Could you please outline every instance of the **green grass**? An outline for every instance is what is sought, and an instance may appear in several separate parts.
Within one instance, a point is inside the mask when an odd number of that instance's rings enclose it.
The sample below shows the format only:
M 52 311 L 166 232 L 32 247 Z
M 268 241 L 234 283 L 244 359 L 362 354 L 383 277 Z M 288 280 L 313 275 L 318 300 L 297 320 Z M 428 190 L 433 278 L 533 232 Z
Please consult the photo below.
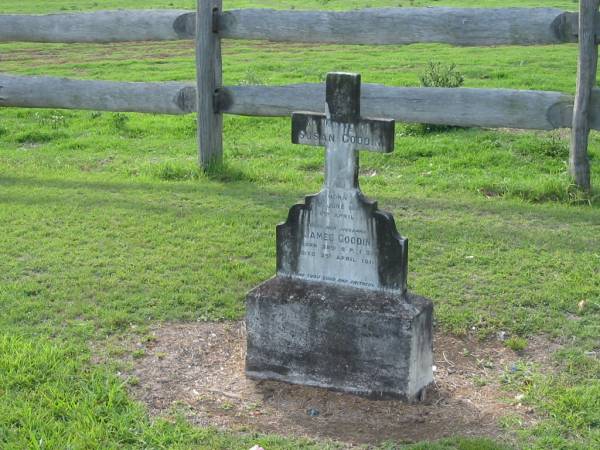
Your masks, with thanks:
M 117 367 L 91 364 L 92 353 L 116 337 L 147 333 L 147 328 L 161 321 L 229 320 L 243 318 L 245 292 L 275 272 L 274 227 L 303 195 L 317 191 L 322 181 L 323 150 L 289 145 L 289 120 L 225 117 L 225 166 L 206 175 L 196 168 L 195 117 L 42 110 L 2 109 L 0 113 L 0 410 L 0 448 L 249 448 L 257 442 L 268 448 L 325 448 L 325 444 L 271 437 L 225 433 L 191 427 L 177 414 L 155 421 L 125 394 L 126 383 L 116 376 Z M 398 124 L 396 152 L 391 155 L 361 154 L 361 182 L 364 192 L 394 213 L 400 232 L 411 240 L 409 288 L 434 299 L 439 327 L 456 334 L 475 333 L 484 338 L 504 329 L 512 334 L 516 351 L 534 335 L 547 334 L 566 344 L 554 358 L 559 370 L 553 376 L 543 375 L 534 367 L 514 373 L 506 382 L 519 387 L 544 420 L 529 430 L 507 420 L 507 432 L 518 432 L 520 446 L 535 448 L 592 448 L 600 446 L 600 362 L 584 354 L 600 347 L 600 201 L 597 190 L 587 199 L 575 190 L 567 177 L 568 132 L 543 133 L 465 129 L 423 134 L 417 126 Z M 432 45 L 373 47 L 292 45 L 229 41 L 224 44 L 225 83 L 321 82 L 327 70 L 361 71 L 365 82 L 415 86 L 429 61 L 454 62 L 465 77 L 465 86 L 575 91 L 576 46 L 467 48 Z M 193 45 L 188 42 L 99 45 L 0 44 L 2 72 L 132 81 L 193 80 Z M 225 1 L 225 7 L 342 8 L 393 6 L 546 6 L 574 10 L 578 6 L 572 1 Z M 2 1 L 0 13 L 31 13 L 118 8 L 193 8 L 194 1 Z M 501 448 L 492 442 L 457 438 L 439 443 L 424 443 L 412 448 Z M 594 186 L 600 185 L 600 135 L 593 132 L 590 145 Z M 391 442 L 381 448 L 401 448 Z
M 244 436 L 221 433 L 211 429 L 193 428 L 183 420 L 181 411 L 174 410 L 169 416 L 151 423 L 142 407 L 130 400 L 125 390 L 125 383 L 111 371 L 104 368 L 87 368 L 87 360 L 81 356 L 78 348 L 59 348 L 53 345 L 0 335 L 0 382 L 2 397 L 0 404 L 0 415 L 3 425 L 0 429 L 0 443 L 4 450 L 39 449 L 120 449 L 124 448 L 163 449 L 183 448 L 216 449 L 249 448 L 258 442 L 266 447 L 312 449 L 334 447 L 299 440 L 291 444 L 280 438 L 251 435 Z

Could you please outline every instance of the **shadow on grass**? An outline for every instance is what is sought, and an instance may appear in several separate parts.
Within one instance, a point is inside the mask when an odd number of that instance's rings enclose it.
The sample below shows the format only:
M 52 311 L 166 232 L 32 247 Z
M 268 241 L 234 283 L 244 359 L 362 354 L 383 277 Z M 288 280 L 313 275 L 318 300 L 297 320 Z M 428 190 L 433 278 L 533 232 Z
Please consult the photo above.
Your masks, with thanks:
M 136 174 L 164 181 L 192 181 L 205 179 L 214 181 L 227 182 L 252 182 L 257 180 L 243 171 L 237 168 L 227 164 L 219 164 L 211 165 L 206 169 L 200 168 L 196 162 L 172 160 L 159 163 L 148 164 L 141 168 Z
M 268 207 L 274 210 L 290 207 L 305 196 L 314 193 L 304 188 L 285 189 L 280 185 L 275 189 L 267 188 L 256 183 L 240 169 L 223 166 L 206 172 L 197 183 L 189 182 L 157 183 L 143 180 L 134 180 L 130 182 L 62 179 L 27 176 L 0 176 L 0 186 L 32 189 L 84 190 L 92 192 L 113 194 L 126 192 L 192 194 L 198 194 L 203 197 L 215 195 L 225 197 L 230 197 L 262 207 Z M 417 211 L 432 210 L 449 212 L 453 211 L 477 215 L 497 215 L 502 217 L 517 214 L 523 218 L 535 218 L 554 221 L 559 223 L 600 225 L 600 202 L 596 202 L 591 205 L 569 205 L 557 202 L 534 204 L 522 201 L 510 201 L 480 198 L 454 199 L 446 197 L 417 197 L 412 194 L 405 196 L 393 195 L 383 192 L 366 196 L 379 201 L 380 207 L 386 209 L 408 209 Z M 0 200 L 26 204 L 52 203 L 52 198 L 26 197 L 8 196 L 5 189 Z M 110 198 L 94 198 L 94 205 L 98 206 L 115 203 Z M 142 206 L 141 202 L 131 202 L 131 208 L 139 210 Z M 146 208 L 164 210 L 165 205 L 155 208 L 147 204 Z
M 247 220 L 248 215 L 266 215 L 281 216 L 279 222 L 284 220 L 290 207 L 308 193 L 303 188 L 287 189 L 271 189 L 246 181 L 222 182 L 239 175 L 241 171 L 220 169 L 208 175 L 207 181 L 165 183 L 75 180 L 6 176 L 0 177 L 0 185 L 3 191 L 0 195 L 0 203 L 24 205 L 66 205 L 83 208 L 122 208 L 138 211 L 149 211 L 158 215 L 169 214 L 181 215 L 182 201 L 186 202 L 187 214 L 226 214 L 232 217 L 238 216 L 240 221 Z M 440 221 L 444 222 L 444 235 L 460 239 L 466 232 L 472 234 L 475 240 L 486 240 L 492 234 L 510 242 L 512 247 L 526 246 L 536 242 L 547 242 L 550 237 L 555 237 L 555 247 L 570 250 L 597 245 L 595 241 L 600 234 L 600 207 L 573 207 L 565 205 L 538 205 L 500 200 L 472 199 L 427 198 L 411 196 L 402 197 L 376 193 L 381 210 L 392 210 L 398 222 L 422 229 L 429 227 L 437 229 Z M 580 232 L 563 227 L 585 227 Z M 465 219 L 470 217 L 472 223 L 465 228 Z M 136 200 L 136 193 L 145 194 Z M 401 229 L 400 233 L 413 234 Z M 16 188 L 16 192 L 9 192 L 12 187 Z
M 293 192 L 280 190 L 276 191 L 264 189 L 251 183 L 238 181 L 225 184 L 212 182 L 192 183 L 188 182 L 164 183 L 141 181 L 133 181 L 129 183 L 105 181 L 53 179 L 26 177 L 0 176 L 0 186 L 4 186 L 4 191 L 0 196 L 0 202 L 28 205 L 37 205 L 57 203 L 71 203 L 88 207 L 116 206 L 129 209 L 150 211 L 159 213 L 179 211 L 180 206 L 168 204 L 168 194 L 188 194 L 197 201 L 196 205 L 200 208 L 207 197 L 223 197 L 225 202 L 228 197 L 233 198 L 239 203 L 277 210 L 287 205 L 291 206 L 298 198 Z M 145 194 L 160 194 L 159 198 L 154 197 L 146 198 L 142 201 L 111 197 L 111 195 L 119 194 L 127 196 L 136 193 Z M 9 194 L 5 188 L 14 187 L 20 190 L 24 189 L 26 193 Z M 210 176 L 215 180 L 222 181 L 222 174 Z M 33 190 L 43 190 L 44 195 L 36 195 Z M 68 191 L 75 191 L 76 195 L 70 195 Z M 82 196 L 81 192 L 89 192 L 87 196 Z

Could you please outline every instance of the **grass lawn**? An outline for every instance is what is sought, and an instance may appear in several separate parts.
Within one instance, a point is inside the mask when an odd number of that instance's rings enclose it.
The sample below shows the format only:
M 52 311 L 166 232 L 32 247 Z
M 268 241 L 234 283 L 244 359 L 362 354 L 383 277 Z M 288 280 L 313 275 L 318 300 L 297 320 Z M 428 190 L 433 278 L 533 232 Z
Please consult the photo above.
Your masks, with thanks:
M 307 194 L 317 192 L 322 182 L 323 150 L 289 144 L 290 119 L 225 117 L 225 166 L 207 175 L 196 167 L 195 117 L 2 108 L 0 112 L 0 443 L 2 449 L 47 448 L 249 448 L 258 442 L 267 449 L 336 448 L 331 444 L 193 428 L 176 414 L 156 421 L 126 394 L 126 383 L 118 376 L 119 362 L 98 366 L 91 361 L 99 349 L 133 334 L 144 338 L 152 326 L 163 321 L 234 320 L 244 317 L 244 293 L 275 272 L 274 226 L 286 217 L 288 208 Z M 413 125 L 398 124 L 396 150 L 392 155 L 361 154 L 361 189 L 394 214 L 400 233 L 411 240 L 409 288 L 434 300 L 438 327 L 455 334 L 473 333 L 485 340 L 502 330 L 525 340 L 542 334 L 562 344 L 554 359 L 557 370 L 551 375 L 536 371 L 512 380 L 525 395 L 523 403 L 535 409 L 542 419 L 533 428 L 507 422 L 507 433 L 514 433 L 521 448 L 600 448 L 600 359 L 588 356 L 600 351 L 600 200 L 598 188 L 588 199 L 575 192 L 567 176 L 568 131 L 534 132 L 465 129 L 428 133 Z M 363 82 L 415 87 L 428 61 L 455 63 L 465 78 L 465 86 L 575 91 L 577 46 L 466 48 L 432 45 L 372 47 L 298 45 L 227 41 L 223 42 L 225 84 L 319 82 L 329 70 L 361 72 Z M 194 80 L 193 44 L 189 41 L 101 45 L 0 43 L 0 70 L 4 73 L 131 81 Z M 261 0 L 224 0 L 224 8 L 253 7 L 342 9 L 393 6 L 541 6 L 577 10 L 577 1 Z M 2 0 L 0 13 L 37 13 L 118 8 L 194 8 L 194 0 L 18 0 Z M 417 444 L 409 448 L 501 449 L 505 443 L 457 437 L 443 442 Z M 600 134 L 592 133 L 590 148 L 594 186 L 600 186 Z M 404 448 L 391 442 L 382 449 Z

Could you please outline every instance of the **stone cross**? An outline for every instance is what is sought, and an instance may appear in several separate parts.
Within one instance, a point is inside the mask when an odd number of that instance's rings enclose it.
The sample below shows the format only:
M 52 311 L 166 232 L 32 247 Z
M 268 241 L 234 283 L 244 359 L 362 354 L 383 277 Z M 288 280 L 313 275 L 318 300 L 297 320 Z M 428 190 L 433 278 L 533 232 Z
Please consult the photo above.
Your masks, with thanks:
M 325 188 L 349 189 L 358 188 L 358 171 L 359 167 L 357 150 L 365 150 L 386 153 L 392 152 L 394 147 L 394 120 L 386 119 L 362 119 L 360 113 L 361 78 L 359 74 L 331 73 L 327 75 L 326 90 L 326 114 L 305 113 L 301 112 L 292 114 L 292 143 L 327 147 L 327 156 L 325 176 Z
M 358 150 L 388 153 L 394 150 L 394 120 L 361 118 L 360 101 L 361 79 L 359 74 L 331 73 L 327 75 L 325 114 L 299 112 L 292 115 L 292 143 L 326 147 L 325 181 L 322 191 L 315 195 L 306 197 L 305 203 L 292 208 L 287 221 L 277 228 L 277 273 L 281 276 L 375 290 L 406 292 L 408 242 L 398 234 L 392 215 L 378 209 L 376 203 L 365 198 L 360 190 L 358 180 Z

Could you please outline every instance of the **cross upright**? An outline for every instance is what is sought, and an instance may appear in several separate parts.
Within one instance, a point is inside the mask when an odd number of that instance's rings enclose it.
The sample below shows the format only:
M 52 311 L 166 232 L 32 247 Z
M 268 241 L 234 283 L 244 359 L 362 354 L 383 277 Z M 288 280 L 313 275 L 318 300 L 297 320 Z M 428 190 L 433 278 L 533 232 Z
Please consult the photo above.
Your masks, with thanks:
M 395 120 L 361 118 L 360 108 L 361 86 L 361 78 L 359 74 L 337 73 L 328 73 L 326 84 L 326 114 L 299 112 L 292 114 L 292 142 L 298 144 L 327 147 L 325 178 L 325 189 L 358 189 L 358 150 L 386 153 L 393 152 Z

